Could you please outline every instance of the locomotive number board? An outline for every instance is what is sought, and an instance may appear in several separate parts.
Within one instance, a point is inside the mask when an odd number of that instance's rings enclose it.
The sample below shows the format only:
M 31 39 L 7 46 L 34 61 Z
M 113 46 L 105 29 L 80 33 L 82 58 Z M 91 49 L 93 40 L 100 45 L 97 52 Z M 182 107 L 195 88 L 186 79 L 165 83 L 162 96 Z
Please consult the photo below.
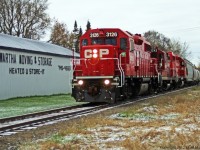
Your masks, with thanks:
M 106 32 L 105 35 L 107 37 L 117 37 L 118 35 L 118 33 L 116 32 Z M 97 32 L 93 33 L 90 33 L 90 38 L 96 38 L 100 36 L 101 35 Z
M 117 37 L 118 35 L 118 33 L 116 32 L 106 32 L 106 37 Z
M 90 33 L 90 38 L 95 38 L 99 37 L 99 33 Z

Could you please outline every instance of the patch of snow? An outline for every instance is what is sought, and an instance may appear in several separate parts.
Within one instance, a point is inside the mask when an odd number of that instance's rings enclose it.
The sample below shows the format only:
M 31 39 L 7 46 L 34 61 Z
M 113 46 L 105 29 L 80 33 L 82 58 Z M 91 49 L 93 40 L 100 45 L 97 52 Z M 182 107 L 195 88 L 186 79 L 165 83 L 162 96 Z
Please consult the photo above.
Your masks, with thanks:
M 166 132 L 171 131 L 171 127 L 169 126 L 163 126 L 161 127 L 160 127 L 154 130 L 162 132 L 164 131 L 168 131 Z
M 173 107 L 173 105 L 169 105 L 165 106 L 165 108 L 169 109 Z
M 137 113 L 130 115 L 132 116 L 128 116 L 121 114 L 117 113 L 119 114 L 114 114 L 109 117 L 111 119 L 126 119 L 139 122 L 141 121 L 144 122 L 148 122 L 154 120 L 160 120 L 158 119 L 165 120 L 170 120 L 175 119 L 181 115 L 178 113 L 170 113 L 163 115 L 159 116 L 149 114 L 141 113 Z M 147 109 L 145 106 L 145 110 L 154 110 L 152 109 L 147 108 L 149 109 Z
M 134 114 L 130 116 L 126 117 L 128 116 L 121 114 L 115 114 L 109 117 L 109 118 L 116 119 L 126 119 L 134 121 L 139 121 L 140 123 L 140 121 L 144 122 L 148 122 L 148 121 L 156 119 L 156 116 L 148 114 L 141 113 L 138 113 Z
M 188 123 L 192 121 L 192 119 L 191 118 L 187 118 L 182 120 L 187 123 Z
M 158 109 L 156 105 L 152 105 L 154 106 L 144 107 L 143 106 L 142 110 L 149 113 L 154 113 L 158 112 Z
M 151 104 L 149 103 L 142 103 L 142 106 L 149 106 Z
M 169 113 L 164 115 L 163 115 L 159 117 L 160 119 L 165 120 L 175 119 L 181 115 L 178 113 Z
M 63 141 L 68 142 L 75 140 L 87 141 L 86 140 L 86 136 L 79 134 L 72 134 L 65 136 L 63 140 Z

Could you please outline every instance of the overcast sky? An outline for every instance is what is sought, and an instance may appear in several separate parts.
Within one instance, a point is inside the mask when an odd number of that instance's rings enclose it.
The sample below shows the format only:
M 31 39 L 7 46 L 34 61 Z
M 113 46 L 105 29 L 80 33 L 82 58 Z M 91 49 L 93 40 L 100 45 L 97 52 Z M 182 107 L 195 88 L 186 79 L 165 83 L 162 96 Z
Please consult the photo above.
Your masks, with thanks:
M 190 60 L 197 65 L 199 60 L 198 57 L 200 57 L 200 0 L 48 0 L 49 6 L 48 12 L 51 18 L 55 18 L 67 25 L 69 31 L 73 31 L 74 22 L 76 19 L 78 27 L 82 27 L 83 31 L 85 31 L 87 22 L 89 20 L 92 28 L 111 27 L 116 27 L 134 33 L 143 33 L 150 30 L 154 30 L 159 32 L 170 38 L 173 38 L 189 44 L 189 51 L 193 52 Z

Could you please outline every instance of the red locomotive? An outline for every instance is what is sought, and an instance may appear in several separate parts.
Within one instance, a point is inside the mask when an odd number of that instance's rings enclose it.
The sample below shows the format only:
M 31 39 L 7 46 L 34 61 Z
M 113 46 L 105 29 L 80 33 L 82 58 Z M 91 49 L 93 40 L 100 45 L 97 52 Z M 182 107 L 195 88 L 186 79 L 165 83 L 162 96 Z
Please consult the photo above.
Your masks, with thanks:
M 138 95 L 155 92 L 162 90 L 166 90 L 172 87 L 174 88 L 183 86 L 188 81 L 187 78 L 189 75 L 192 80 L 198 82 L 200 77 L 199 72 L 195 70 L 193 66 L 190 63 L 190 71 L 187 70 L 187 64 L 189 63 L 180 57 L 175 55 L 171 52 L 167 53 L 157 48 L 152 50 L 150 43 L 143 37 L 139 34 L 131 34 L 130 32 L 115 28 L 104 28 L 100 29 L 93 29 L 86 32 L 80 39 L 80 58 L 78 61 L 74 58 L 73 65 L 74 70 L 72 84 L 72 95 L 77 101 L 98 102 L 108 102 L 112 103 L 119 99 L 127 98 Z M 191 68 L 194 75 L 190 75 Z

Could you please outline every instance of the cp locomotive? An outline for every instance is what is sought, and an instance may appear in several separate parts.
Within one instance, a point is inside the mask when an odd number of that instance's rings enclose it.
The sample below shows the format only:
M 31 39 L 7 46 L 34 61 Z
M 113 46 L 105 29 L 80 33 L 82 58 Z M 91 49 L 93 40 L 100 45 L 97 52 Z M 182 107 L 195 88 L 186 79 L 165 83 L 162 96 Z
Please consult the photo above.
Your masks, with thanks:
M 113 103 L 119 99 L 129 98 L 137 95 L 141 95 L 147 93 L 152 93 L 164 90 L 172 89 L 183 86 L 187 84 L 194 84 L 199 82 L 200 78 L 200 74 L 190 62 L 170 52 L 165 52 L 157 48 L 153 49 L 148 41 L 139 34 L 135 34 L 116 28 L 103 28 L 99 29 L 92 29 L 85 32 L 80 38 L 80 59 L 73 59 L 73 70 L 74 68 L 72 83 L 72 96 L 79 102 L 106 102 Z

